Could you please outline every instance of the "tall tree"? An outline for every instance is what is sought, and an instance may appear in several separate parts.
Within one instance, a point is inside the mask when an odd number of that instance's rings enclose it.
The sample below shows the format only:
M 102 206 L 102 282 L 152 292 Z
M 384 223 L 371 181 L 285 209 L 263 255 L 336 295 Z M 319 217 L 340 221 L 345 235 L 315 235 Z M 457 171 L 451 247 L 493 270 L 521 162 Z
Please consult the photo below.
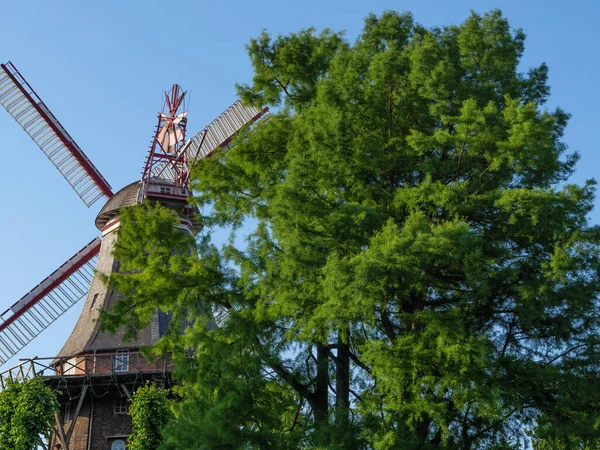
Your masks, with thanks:
M 599 389 L 598 356 L 599 229 L 588 222 L 594 198 L 594 182 L 568 184 L 578 154 L 569 154 L 562 138 L 568 115 L 560 109 L 542 109 L 549 95 L 546 65 L 518 72 L 525 36 L 521 30 L 513 30 L 498 10 L 481 16 L 473 13 L 462 25 L 427 29 L 415 23 L 409 14 L 368 15 L 362 35 L 351 45 L 335 33 L 308 30 L 274 39 L 265 34 L 247 46 L 256 74 L 252 84 L 238 87 L 245 100 L 285 106 L 238 139 L 232 149 L 201 161 L 195 172 L 196 201 L 208 211 L 203 218 L 208 229 L 215 226 L 251 229 L 243 245 L 214 248 L 207 233 L 198 242 L 199 258 L 188 257 L 172 226 L 176 219 L 162 208 L 146 205 L 125 214 L 115 255 L 129 271 L 110 280 L 126 296 L 113 318 L 143 325 L 157 306 L 174 314 L 174 327 L 155 351 L 175 351 L 182 401 L 166 435 L 173 448 L 257 448 L 494 449 L 521 448 L 527 433 L 546 442 L 593 443 L 598 436 Z M 227 311 L 227 320 L 215 329 L 201 313 L 216 308 Z M 190 318 L 192 324 L 181 337 L 180 324 Z M 195 359 L 185 358 L 184 349 L 194 349 Z

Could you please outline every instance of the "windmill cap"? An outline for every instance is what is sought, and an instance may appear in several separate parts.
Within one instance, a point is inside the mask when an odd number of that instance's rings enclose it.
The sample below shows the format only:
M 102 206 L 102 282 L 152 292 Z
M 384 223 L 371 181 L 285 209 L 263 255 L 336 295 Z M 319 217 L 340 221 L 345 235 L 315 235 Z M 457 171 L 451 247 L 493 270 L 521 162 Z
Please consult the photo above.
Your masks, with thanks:
M 118 191 L 115 195 L 110 198 L 100 211 L 95 220 L 96 227 L 101 231 L 110 221 L 119 216 L 119 210 L 122 208 L 132 206 L 138 203 L 138 195 L 141 184 L 141 181 L 135 181 Z

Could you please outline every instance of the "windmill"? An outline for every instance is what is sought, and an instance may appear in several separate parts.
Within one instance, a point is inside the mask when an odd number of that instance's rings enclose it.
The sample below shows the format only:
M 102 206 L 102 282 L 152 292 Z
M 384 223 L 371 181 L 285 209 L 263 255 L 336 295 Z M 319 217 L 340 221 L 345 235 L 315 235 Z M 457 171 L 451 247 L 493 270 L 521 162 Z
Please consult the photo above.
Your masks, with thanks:
M 44 361 L 40 359 L 28 360 L 0 374 L 0 390 L 6 377 L 35 375 L 42 373 L 57 387 L 68 386 L 69 397 L 61 399 L 61 414 L 56 416 L 56 428 L 52 448 L 72 449 L 124 448 L 128 428 L 122 424 L 127 420 L 109 420 L 108 410 L 112 408 L 112 417 L 121 413 L 127 408 L 122 397 L 129 397 L 132 389 L 143 379 L 159 376 L 165 377 L 171 369 L 169 360 L 159 365 L 147 362 L 139 353 L 139 348 L 157 341 L 165 330 L 168 318 L 157 310 L 150 326 L 141 332 L 135 342 L 122 342 L 122 333 L 111 335 L 100 332 L 98 319 L 101 310 L 110 307 L 117 295 L 102 282 L 101 274 L 108 275 L 119 266 L 112 253 L 117 237 L 120 211 L 148 199 L 165 205 L 177 212 L 180 227 L 194 235 L 202 227 L 196 220 L 196 210 L 189 203 L 189 169 L 197 159 L 209 156 L 217 149 L 229 146 L 233 137 L 241 128 L 257 120 L 268 111 L 242 105 L 239 99 L 190 139 L 186 139 L 187 126 L 186 93 L 176 84 L 166 93 L 163 110 L 159 114 L 141 178 L 114 193 L 110 185 L 12 63 L 0 64 L 0 103 L 31 138 L 61 174 L 88 208 L 100 200 L 106 202 L 96 217 L 95 224 L 101 233 L 0 315 L 0 366 L 10 359 L 81 299 L 86 299 L 75 327 L 57 357 Z M 106 394 L 117 399 L 111 406 L 94 400 L 87 390 L 107 386 Z

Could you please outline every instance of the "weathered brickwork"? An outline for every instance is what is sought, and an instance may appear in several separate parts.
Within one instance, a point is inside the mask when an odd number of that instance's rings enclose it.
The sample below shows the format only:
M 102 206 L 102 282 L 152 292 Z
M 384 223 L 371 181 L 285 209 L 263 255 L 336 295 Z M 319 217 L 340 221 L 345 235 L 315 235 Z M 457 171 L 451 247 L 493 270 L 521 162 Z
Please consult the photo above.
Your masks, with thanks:
M 110 440 L 118 437 L 125 438 L 131 433 L 131 418 L 125 413 L 114 413 L 115 400 L 119 399 L 123 401 L 123 397 L 116 391 L 112 395 L 95 399 L 95 407 L 91 438 L 91 446 L 89 450 L 110 450 Z M 72 450 L 80 450 L 77 447 Z
M 78 417 L 75 424 L 70 442 L 69 449 L 87 449 L 87 438 L 90 421 L 91 411 L 91 396 L 88 396 L 83 403 Z M 73 417 L 77 404 L 78 399 L 75 399 L 61 406 L 61 412 L 60 417 L 64 422 L 64 427 L 66 433 L 73 423 Z M 71 417 L 66 417 L 67 410 Z
M 115 405 L 117 400 L 127 403 L 127 398 L 114 385 L 110 390 L 102 392 L 103 396 L 95 396 L 89 389 L 77 418 L 73 417 L 79 399 L 74 399 L 62 405 L 59 416 L 66 434 L 75 419 L 75 425 L 69 443 L 69 450 L 110 450 L 110 445 L 113 440 L 119 438 L 126 441 L 131 432 L 131 419 L 122 408 L 122 402 L 121 407 L 115 412 Z M 60 448 L 59 440 L 54 437 L 51 448 L 56 449 Z

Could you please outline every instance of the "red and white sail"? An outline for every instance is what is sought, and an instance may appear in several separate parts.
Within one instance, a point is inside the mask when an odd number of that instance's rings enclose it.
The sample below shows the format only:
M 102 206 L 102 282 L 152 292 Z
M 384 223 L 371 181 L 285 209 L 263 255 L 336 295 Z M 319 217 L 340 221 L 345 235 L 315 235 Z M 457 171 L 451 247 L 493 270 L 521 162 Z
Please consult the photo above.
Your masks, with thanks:
M 226 148 L 230 143 L 235 134 L 240 131 L 243 127 L 256 121 L 268 111 L 268 107 L 260 109 L 252 106 L 246 106 L 238 99 L 207 126 L 188 141 L 184 147 L 183 151 L 187 152 L 187 159 L 192 166 L 195 161 L 201 158 L 209 156 L 216 150 L 220 148 Z
M 101 241 L 98 237 L 87 245 L 50 275 L 9 308 L 0 314 L 0 366 L 8 360 L 81 299 L 87 295 L 93 276 Z
M 11 62 L 0 64 L 0 103 L 25 131 L 44 153 L 88 207 L 101 198 L 109 198 L 113 195 L 111 187 L 73 139 Z

